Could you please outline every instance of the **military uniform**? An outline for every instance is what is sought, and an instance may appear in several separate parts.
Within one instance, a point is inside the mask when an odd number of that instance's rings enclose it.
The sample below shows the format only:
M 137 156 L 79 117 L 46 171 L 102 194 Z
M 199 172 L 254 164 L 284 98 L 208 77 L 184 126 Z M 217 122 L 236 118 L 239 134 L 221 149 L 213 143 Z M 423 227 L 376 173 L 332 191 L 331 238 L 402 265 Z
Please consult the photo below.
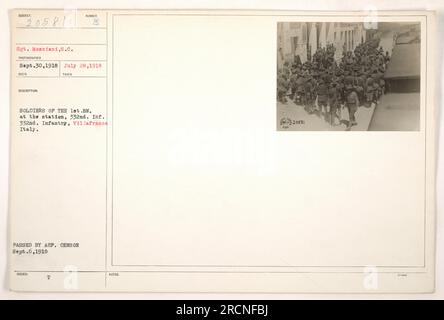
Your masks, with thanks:
M 330 109 L 328 123 L 329 121 L 330 125 L 334 125 L 335 123 L 335 117 L 337 116 L 338 108 L 340 107 L 339 100 L 340 96 L 340 92 L 338 89 L 337 82 L 333 81 L 328 91 L 328 97 Z
M 373 82 L 372 88 L 373 92 L 373 101 L 376 104 L 378 104 L 378 101 L 380 97 L 381 93 L 381 89 L 379 83 L 380 82 L 374 81 Z
M 372 77 L 368 77 L 366 81 L 366 93 L 365 95 L 366 99 L 365 101 L 367 106 L 369 107 L 374 100 L 374 94 L 373 83 L 373 79 Z
M 282 103 L 286 103 L 286 95 L 288 91 L 289 87 L 288 86 L 288 82 L 283 74 L 282 74 L 278 77 L 277 86 L 277 91 L 278 101 L 280 101 Z
M 364 89 L 365 85 L 363 76 L 360 75 L 355 78 L 355 87 L 358 95 L 359 101 L 364 101 Z
M 353 88 L 352 86 L 347 86 L 346 89 L 347 92 L 346 97 L 346 105 L 349 112 L 349 122 L 348 129 L 352 128 L 350 127 L 357 124 L 356 122 L 355 115 L 359 105 L 359 100 L 358 96 L 356 92 Z
M 305 96 L 304 98 L 305 90 L 305 83 L 306 81 L 304 77 L 302 75 L 300 78 L 299 76 L 296 82 L 296 93 L 294 97 L 294 99 L 295 103 L 299 105 L 303 105 L 305 101 Z
M 319 115 L 321 116 L 323 112 L 323 110 L 327 111 L 328 99 L 328 87 L 326 83 L 321 79 L 319 84 L 317 88 L 317 101 L 319 109 Z
M 298 105 L 304 105 L 305 110 L 310 113 L 317 109 L 320 116 L 325 112 L 326 121 L 333 123 L 338 110 L 343 103 L 348 108 L 350 116 L 349 128 L 356 123 L 355 114 L 361 101 L 371 106 L 371 103 L 377 103 L 380 96 L 384 94 L 386 84 L 383 78 L 384 73 L 390 60 L 389 52 L 384 52 L 379 45 L 380 40 L 375 37 L 357 45 L 354 50 L 347 51 L 344 45 L 340 62 L 335 60 L 335 46 L 330 44 L 323 48 L 319 48 L 313 54 L 310 50 L 307 54 L 307 61 L 302 63 L 299 56 L 295 56 L 293 62 L 285 61 L 283 68 L 278 72 L 278 101 L 285 101 L 290 88 L 292 97 Z
M 289 85 L 291 90 L 291 99 L 293 100 L 295 99 L 297 87 L 298 76 L 295 72 L 295 74 L 292 74 L 289 81 Z
M 305 104 L 307 112 L 312 113 L 313 111 L 313 106 L 315 98 L 314 93 L 314 89 L 313 80 L 310 78 L 308 78 L 306 82 L 305 89 Z

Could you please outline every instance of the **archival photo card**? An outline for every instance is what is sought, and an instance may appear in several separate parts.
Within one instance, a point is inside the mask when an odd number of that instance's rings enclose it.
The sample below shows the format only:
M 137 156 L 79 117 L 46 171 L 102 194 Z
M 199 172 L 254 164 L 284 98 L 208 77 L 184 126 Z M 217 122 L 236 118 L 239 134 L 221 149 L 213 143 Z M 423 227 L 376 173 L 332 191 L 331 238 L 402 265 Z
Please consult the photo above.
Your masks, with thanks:
M 325 12 L 210 10 L 119 10 L 89 9 L 73 11 L 50 9 L 17 9 L 10 12 L 11 46 L 10 191 L 9 280 L 11 291 L 83 292 L 90 291 L 127 292 L 262 293 L 408 293 L 433 292 L 435 281 L 435 161 L 437 108 L 434 102 L 435 82 L 435 12 L 378 11 L 376 21 L 368 21 L 369 12 Z

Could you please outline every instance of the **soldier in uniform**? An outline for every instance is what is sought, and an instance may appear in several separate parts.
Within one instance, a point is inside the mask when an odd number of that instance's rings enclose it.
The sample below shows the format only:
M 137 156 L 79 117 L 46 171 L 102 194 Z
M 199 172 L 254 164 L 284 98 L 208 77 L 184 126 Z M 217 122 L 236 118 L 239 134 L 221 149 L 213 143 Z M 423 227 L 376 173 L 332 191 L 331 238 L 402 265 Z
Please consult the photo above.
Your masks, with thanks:
M 355 88 L 358 95 L 359 101 L 364 101 L 364 79 L 362 75 L 359 75 L 355 77 Z
M 351 75 L 351 72 L 347 70 L 345 70 L 344 75 L 344 84 L 345 86 L 349 85 L 353 86 L 355 80 L 353 75 Z
M 380 96 L 384 94 L 386 85 L 383 75 L 390 60 L 390 55 L 379 46 L 380 39 L 374 38 L 357 45 L 354 50 L 348 51 L 343 46 L 342 59 L 338 61 L 335 60 L 335 46 L 330 44 L 325 48 L 320 48 L 312 54 L 310 49 L 307 53 L 307 61 L 302 63 L 299 56 L 295 55 L 292 64 L 287 60 L 278 75 L 278 100 L 285 103 L 288 90 L 291 89 L 291 98 L 299 105 L 304 105 L 304 109 L 309 113 L 316 112 L 319 117 L 324 117 L 332 126 L 341 115 L 337 113 L 344 104 L 349 111 L 350 119 L 348 129 L 356 125 L 355 114 L 360 102 L 368 106 L 378 103 Z
M 290 76 L 289 85 L 289 86 L 291 90 L 291 96 L 290 96 L 292 100 L 295 100 L 297 92 L 297 87 L 298 75 L 299 74 L 295 73 Z
M 372 92 L 373 90 L 373 101 L 372 101 L 376 106 L 379 102 L 379 100 L 381 93 L 381 89 L 378 80 L 373 79 Z
M 302 75 L 296 79 L 296 93 L 294 97 L 294 100 L 297 105 L 304 105 L 304 101 L 305 97 L 304 98 L 305 90 L 305 80 L 306 82 L 304 75 Z
M 380 95 L 384 95 L 385 93 L 385 81 L 382 76 L 380 79 L 379 85 L 380 89 Z
M 366 96 L 365 105 L 366 107 L 370 107 L 374 100 L 373 96 L 374 92 L 373 87 L 373 79 L 372 77 L 368 77 L 366 81 L 366 89 L 365 98 Z
M 328 87 L 323 78 L 321 76 L 317 89 L 317 98 L 319 117 L 322 117 L 322 114 L 327 115 L 328 95 Z
M 388 51 L 387 50 L 384 57 L 384 62 L 386 67 L 387 65 L 388 64 L 390 60 L 390 56 Z
M 349 114 L 349 122 L 346 130 L 350 130 L 352 126 L 357 125 L 356 119 L 355 118 L 355 114 L 359 106 L 359 99 L 357 94 L 355 90 L 352 85 L 347 84 L 346 87 L 346 104 Z
M 312 114 L 314 110 L 313 109 L 315 96 L 314 95 L 314 88 L 313 79 L 312 77 L 308 77 L 305 87 L 305 110 L 310 114 Z
M 340 107 L 339 100 L 340 93 L 338 89 L 338 84 L 336 79 L 333 79 L 333 80 L 330 87 L 328 91 L 328 101 L 330 110 L 329 111 L 329 122 L 332 126 L 336 125 L 335 120 L 337 116 L 339 120 L 339 117 L 337 114 L 338 110 L 338 107 Z
M 340 105 L 344 104 L 345 99 L 344 94 L 344 87 L 345 89 L 344 82 L 344 77 L 343 73 L 341 69 L 339 69 L 337 80 L 337 89 L 339 93 L 339 98 L 338 96 L 339 101 L 338 101 Z
M 282 103 L 286 103 L 287 102 L 286 98 L 286 94 L 287 94 L 289 88 L 287 79 L 283 73 L 280 73 L 278 77 L 277 86 L 277 93 L 278 101 Z

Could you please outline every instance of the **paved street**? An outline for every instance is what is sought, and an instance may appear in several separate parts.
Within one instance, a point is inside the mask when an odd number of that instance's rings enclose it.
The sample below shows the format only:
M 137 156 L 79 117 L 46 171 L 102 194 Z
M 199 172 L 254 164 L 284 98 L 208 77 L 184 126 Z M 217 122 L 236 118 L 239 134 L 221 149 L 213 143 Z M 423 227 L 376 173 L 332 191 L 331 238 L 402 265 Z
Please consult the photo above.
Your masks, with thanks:
M 388 93 L 382 97 L 378 106 L 368 108 L 360 106 L 356 114 L 356 118 L 358 125 L 352 127 L 351 131 L 406 131 L 419 130 L 420 93 Z M 284 104 L 280 103 L 277 104 L 277 126 L 278 130 L 295 131 L 342 131 L 346 130 L 346 122 L 349 118 L 347 108 L 342 109 L 342 119 L 344 120 L 340 125 L 332 126 L 315 114 L 310 114 L 306 112 L 302 106 L 297 106 L 292 100 Z M 291 121 L 285 121 L 281 124 L 282 119 L 287 119 Z
M 345 131 L 346 129 L 349 118 L 347 108 L 342 108 L 342 120 L 340 125 L 332 126 L 323 119 L 319 118 L 316 114 L 310 114 L 306 112 L 302 106 L 298 106 L 293 101 L 289 101 L 284 104 L 277 102 L 277 127 L 279 130 L 294 131 Z M 374 106 L 370 107 L 359 107 L 355 115 L 358 125 L 352 127 L 350 131 L 367 131 L 374 111 Z

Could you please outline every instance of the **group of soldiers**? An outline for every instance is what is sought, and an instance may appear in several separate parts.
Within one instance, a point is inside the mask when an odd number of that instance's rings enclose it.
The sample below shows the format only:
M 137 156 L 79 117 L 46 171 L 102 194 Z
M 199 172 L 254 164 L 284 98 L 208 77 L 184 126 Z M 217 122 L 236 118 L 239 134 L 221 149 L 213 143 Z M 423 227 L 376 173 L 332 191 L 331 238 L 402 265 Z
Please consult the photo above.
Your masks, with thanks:
M 359 106 L 370 106 L 379 102 L 379 98 L 384 94 L 386 88 L 383 76 L 390 58 L 389 53 L 384 53 L 382 47 L 379 46 L 379 39 L 375 38 L 361 43 L 352 51 L 343 50 L 342 59 L 338 62 L 335 58 L 336 48 L 332 45 L 317 50 L 312 57 L 308 56 L 307 62 L 302 63 L 300 57 L 296 56 L 293 63 L 285 62 L 282 69 L 278 70 L 277 93 L 278 102 L 286 103 L 289 98 L 299 105 L 303 106 L 308 113 L 314 113 L 333 126 L 341 124 L 341 110 L 347 107 L 349 116 L 347 123 L 347 130 L 356 124 L 355 114 Z

